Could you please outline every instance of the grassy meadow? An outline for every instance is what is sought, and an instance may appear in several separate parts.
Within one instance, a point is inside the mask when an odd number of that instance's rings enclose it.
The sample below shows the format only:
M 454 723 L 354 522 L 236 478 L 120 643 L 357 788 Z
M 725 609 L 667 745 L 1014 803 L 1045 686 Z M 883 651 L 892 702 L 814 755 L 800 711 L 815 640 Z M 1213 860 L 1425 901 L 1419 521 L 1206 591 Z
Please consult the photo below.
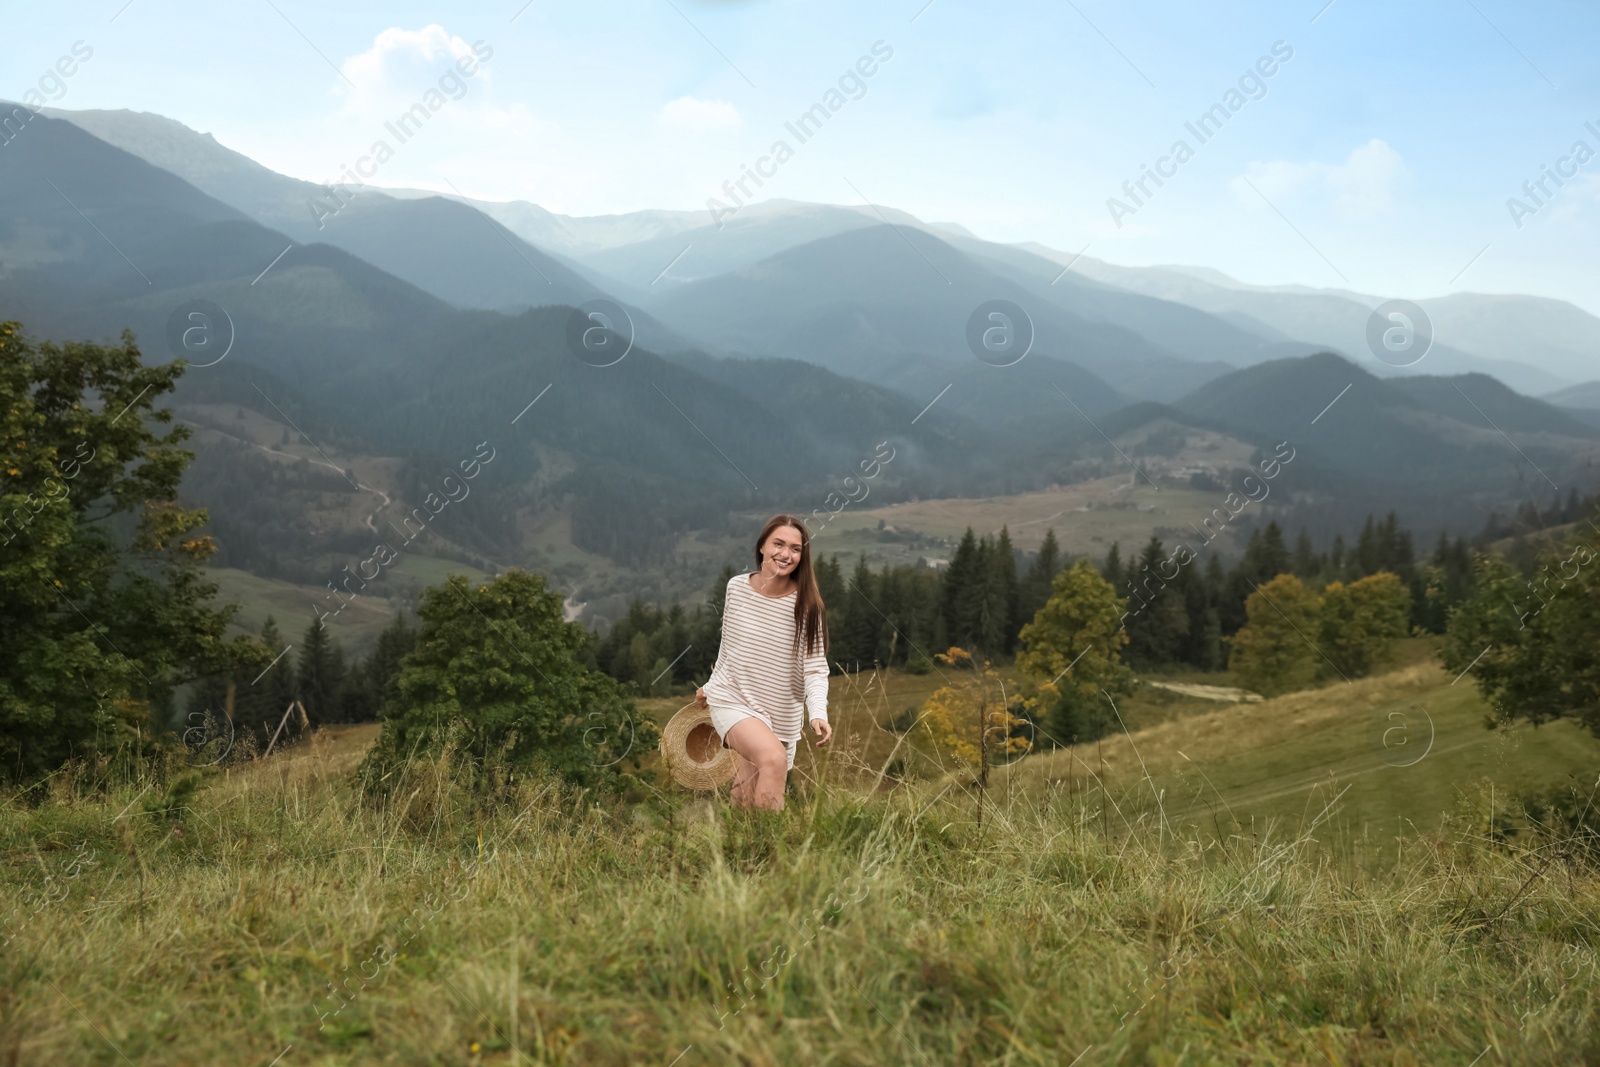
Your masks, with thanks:
M 1567 1064 L 1600 1062 L 1599 879 L 1548 842 L 1520 838 L 1493 848 L 1485 817 L 1518 786 L 1594 775 L 1600 743 L 1563 725 L 1490 732 L 1469 683 L 1454 684 L 1418 647 L 1390 673 L 1250 704 L 1220 704 L 1144 687 L 1121 710 L 1129 730 L 1097 745 L 1034 754 L 992 773 L 986 802 L 918 740 L 886 727 L 940 684 L 939 675 L 872 674 L 832 679 L 836 744 L 801 752 L 785 812 L 747 812 L 670 787 L 648 766 L 630 795 L 606 801 L 493 770 L 474 782 L 451 778 L 429 759 L 411 762 L 386 805 L 363 801 L 350 779 L 376 727 L 329 728 L 269 761 L 213 769 L 196 789 L 145 781 L 90 795 L 63 771 L 43 804 L 0 807 L 6 916 L 0 960 L 0 1064 L 841 1064 Z M 1433 746 L 1417 760 L 1418 727 L 1400 744 L 1387 712 L 1417 707 L 1431 717 Z M 663 722 L 686 698 L 640 702 L 641 710 Z

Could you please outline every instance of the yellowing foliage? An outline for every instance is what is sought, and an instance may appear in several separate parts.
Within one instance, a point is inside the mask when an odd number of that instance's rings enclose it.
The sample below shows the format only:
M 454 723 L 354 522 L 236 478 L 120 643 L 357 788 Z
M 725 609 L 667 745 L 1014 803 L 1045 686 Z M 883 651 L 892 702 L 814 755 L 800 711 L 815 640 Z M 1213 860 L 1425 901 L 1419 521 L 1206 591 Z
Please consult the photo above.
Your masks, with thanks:
M 1026 721 L 1010 713 L 1004 682 L 987 659 L 980 669 L 958 683 L 942 687 L 933 693 L 924 704 L 919 720 L 940 755 L 968 768 L 981 772 L 985 766 L 1028 750 L 1031 743 L 1027 738 L 1012 736 L 1014 729 L 1026 725 Z M 935 661 L 959 669 L 973 669 L 972 656 L 960 647 L 951 647 L 946 652 L 934 654 Z

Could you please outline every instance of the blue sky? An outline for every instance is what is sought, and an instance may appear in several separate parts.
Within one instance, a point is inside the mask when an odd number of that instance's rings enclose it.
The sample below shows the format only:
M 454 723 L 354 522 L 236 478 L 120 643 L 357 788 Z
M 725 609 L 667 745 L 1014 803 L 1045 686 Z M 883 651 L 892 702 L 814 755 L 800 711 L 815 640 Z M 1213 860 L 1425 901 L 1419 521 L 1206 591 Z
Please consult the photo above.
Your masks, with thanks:
M 476 41 L 493 51 L 460 93 L 382 167 L 373 183 L 450 189 L 491 199 L 528 199 L 565 214 L 598 214 L 652 208 L 700 209 L 782 138 L 794 149 L 759 195 L 823 202 L 892 205 L 929 220 L 958 222 L 992 241 L 1035 241 L 1123 264 L 1204 264 L 1256 284 L 1300 283 L 1417 298 L 1457 291 L 1534 293 L 1569 300 L 1600 314 L 1595 247 L 1600 217 L 1600 117 L 1600 5 L 1461 0 L 1383 6 L 1363 0 L 1282 4 L 1074 3 L 983 5 L 942 0 L 881 4 L 656 0 L 611 4 L 511 0 L 494 4 L 356 3 L 250 0 L 224 5 L 152 0 L 21 6 L 8 13 L 8 46 L 0 57 L 0 95 L 15 99 L 44 81 L 56 107 L 145 109 L 177 119 L 281 172 L 324 181 L 355 160 Z M 893 53 L 812 139 L 801 145 L 783 126 L 814 104 L 879 41 Z M 1294 51 L 1206 144 L 1185 130 L 1278 43 Z M 1181 137 L 1194 154 L 1117 225 L 1106 202 L 1167 154 Z M 1583 140 L 1597 153 L 1559 188 L 1549 181 L 1536 206 L 1521 189 Z M 55 81 L 47 72 L 81 40 L 94 55 Z M 1517 226 L 1506 203 L 1514 195 L 1536 209 Z

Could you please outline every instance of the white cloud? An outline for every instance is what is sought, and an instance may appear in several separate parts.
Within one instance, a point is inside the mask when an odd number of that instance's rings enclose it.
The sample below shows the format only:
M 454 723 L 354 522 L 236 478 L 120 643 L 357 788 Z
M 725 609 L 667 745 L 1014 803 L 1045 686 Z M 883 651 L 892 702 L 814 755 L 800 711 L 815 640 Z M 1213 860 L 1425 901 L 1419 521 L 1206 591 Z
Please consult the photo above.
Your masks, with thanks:
M 1404 167 L 1399 153 L 1381 139 L 1374 139 L 1353 150 L 1343 165 L 1329 168 L 1325 176 L 1337 207 L 1345 214 L 1354 217 L 1369 217 L 1388 209 L 1392 204 L 1392 186 Z
M 379 33 L 368 50 L 348 57 L 339 65 L 343 76 L 334 87 L 343 95 L 346 111 L 359 112 L 388 106 L 399 100 L 412 101 L 463 58 L 475 63 L 472 46 L 461 37 L 452 35 L 439 24 L 429 24 L 415 31 L 392 26 Z M 488 66 L 481 66 L 472 77 L 473 82 L 488 81 Z
M 1371 218 L 1389 209 L 1393 202 L 1393 185 L 1405 170 L 1400 154 L 1381 139 L 1375 138 L 1351 151 L 1343 163 L 1273 161 L 1249 163 L 1246 174 L 1232 181 L 1232 188 L 1242 203 L 1260 204 L 1251 184 L 1273 204 L 1303 194 L 1315 194 L 1329 201 L 1340 214 L 1350 218 Z
M 1559 189 L 1556 197 L 1545 201 L 1552 209 L 1549 217 L 1551 221 L 1572 224 L 1578 222 L 1589 213 L 1589 209 L 1600 203 L 1600 176 L 1593 174 L 1580 174 L 1578 179 L 1565 179 L 1565 188 Z M 1532 203 L 1523 197 L 1518 194 L 1527 203 Z
M 1254 185 L 1261 195 L 1274 202 L 1298 195 L 1322 173 L 1324 165 L 1313 163 L 1294 163 L 1281 160 L 1277 161 L 1249 163 L 1245 177 L 1233 179 L 1232 187 L 1242 202 L 1258 201 L 1250 185 Z M 1246 177 L 1250 181 L 1248 186 L 1245 182 Z
M 347 170 L 365 159 L 368 168 L 359 172 L 373 187 L 405 187 L 449 191 L 453 182 L 470 195 L 548 200 L 554 205 L 595 183 L 595 167 L 570 163 L 584 158 L 588 144 L 574 141 L 555 120 L 520 101 L 508 101 L 490 76 L 501 60 L 491 44 L 479 40 L 477 47 L 435 23 L 414 30 L 391 26 L 376 35 L 368 49 L 343 59 L 339 69 L 356 84 L 354 89 L 341 77 L 332 78 L 335 103 L 317 122 L 301 122 L 281 133 L 279 145 L 265 149 L 263 163 L 312 182 L 348 181 Z
M 668 129 L 696 133 L 704 133 L 738 129 L 743 122 L 734 104 L 719 100 L 703 100 L 688 95 L 669 102 L 662 107 L 658 120 L 661 126 Z

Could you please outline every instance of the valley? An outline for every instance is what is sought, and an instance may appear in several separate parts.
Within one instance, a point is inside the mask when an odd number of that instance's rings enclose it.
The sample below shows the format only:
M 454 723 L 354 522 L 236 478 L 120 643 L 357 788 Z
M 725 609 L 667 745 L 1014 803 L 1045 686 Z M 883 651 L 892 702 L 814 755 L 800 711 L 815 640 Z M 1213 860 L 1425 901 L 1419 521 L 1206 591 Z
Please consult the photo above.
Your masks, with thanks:
M 419 590 L 411 575 L 531 566 L 548 572 L 601 628 L 633 599 L 696 604 L 722 566 L 746 558 L 745 531 L 772 511 L 821 509 L 875 442 L 892 441 L 898 458 L 817 534 L 819 550 L 881 564 L 945 560 L 964 531 L 1008 531 L 1025 553 L 1052 527 L 1067 554 L 1093 554 L 1186 530 L 1216 507 L 1254 456 L 1287 440 L 1300 458 L 1263 507 L 1252 505 L 1216 546 L 1229 555 L 1269 516 L 1323 544 L 1367 515 L 1397 508 L 1421 538 L 1471 530 L 1554 486 L 1593 489 L 1600 430 L 1587 416 L 1573 354 L 1600 337 L 1576 308 L 1552 316 L 1546 361 L 1535 301 L 1457 298 L 1440 305 L 1442 340 L 1456 322 L 1486 342 L 1474 355 L 1444 344 L 1409 376 L 1355 352 L 1365 298 L 1350 292 L 1251 287 L 1197 269 L 1116 267 L 1031 245 L 1002 246 L 908 216 L 781 201 L 753 206 L 713 233 L 693 213 L 586 219 L 406 191 L 363 191 L 316 233 L 295 220 L 310 188 L 159 115 L 59 111 L 32 122 L 27 150 L 0 159 L 14 196 L 0 205 L 0 246 L 10 264 L 3 311 L 43 337 L 88 337 L 132 326 L 151 360 L 165 359 L 164 326 L 173 309 L 203 297 L 228 310 L 238 341 L 224 362 L 191 370 L 178 388 L 178 416 L 195 429 L 191 496 L 211 508 L 222 568 L 249 572 L 282 603 L 346 574 L 427 497 L 430 480 L 486 438 L 503 458 L 466 502 L 406 547 L 382 595 L 402 606 Z M 568 307 L 609 294 L 625 307 L 631 352 L 615 367 L 588 366 L 567 348 Z M 1026 358 L 1002 368 L 966 351 L 964 319 L 974 305 L 999 296 L 1023 310 L 1035 338 Z M 655 284 L 637 275 L 663 251 L 699 241 L 697 253 Z M 1490 373 L 1529 388 L 1562 385 L 1569 410 L 1514 392 Z M 1520 371 L 1507 362 L 1514 335 L 1530 344 Z M 45 183 L 59 175 L 80 215 Z M 83 225 L 86 217 L 150 279 Z

